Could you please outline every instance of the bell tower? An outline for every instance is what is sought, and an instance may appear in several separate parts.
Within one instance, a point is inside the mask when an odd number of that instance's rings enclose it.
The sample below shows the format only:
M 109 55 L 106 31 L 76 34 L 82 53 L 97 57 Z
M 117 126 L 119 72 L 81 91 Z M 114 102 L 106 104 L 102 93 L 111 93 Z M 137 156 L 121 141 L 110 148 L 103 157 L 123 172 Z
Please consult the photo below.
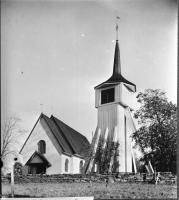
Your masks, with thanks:
M 136 85 L 132 83 L 123 77 L 121 71 L 121 66 L 120 51 L 118 39 L 118 23 L 116 23 L 116 40 L 112 75 L 109 79 L 95 87 L 95 106 L 97 109 L 97 126 L 96 130 L 91 146 L 91 151 L 95 154 L 97 146 L 96 144 L 99 142 L 100 138 L 107 139 L 105 138 L 110 138 L 110 140 L 115 142 L 119 141 L 119 145 L 118 152 L 119 156 L 115 162 L 118 162 L 117 169 L 115 169 L 115 172 L 136 172 L 136 169 L 134 155 L 132 149 L 131 139 L 130 135 L 137 130 L 136 129 L 131 115 L 131 111 L 133 111 L 134 106 L 134 101 L 135 99 L 134 94 L 136 91 Z M 92 165 L 94 165 L 93 160 L 89 161 L 87 172 L 90 172 Z

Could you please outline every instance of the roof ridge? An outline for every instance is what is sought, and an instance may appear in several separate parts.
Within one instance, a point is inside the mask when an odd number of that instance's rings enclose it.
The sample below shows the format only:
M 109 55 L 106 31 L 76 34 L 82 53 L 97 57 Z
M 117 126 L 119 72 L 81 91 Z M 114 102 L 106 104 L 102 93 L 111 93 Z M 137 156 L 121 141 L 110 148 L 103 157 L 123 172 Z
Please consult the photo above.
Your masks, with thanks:
M 59 143 L 63 151 L 65 152 L 65 148 L 64 150 L 63 146 L 60 141 L 59 141 L 57 136 L 56 135 L 56 134 L 53 129 L 49 123 L 45 118 L 49 118 L 47 119 L 52 120 L 50 118 L 45 115 L 44 114 L 44 118 L 52 131 L 55 136 L 55 137 Z M 56 125 L 56 124 L 55 123 L 55 125 Z
M 84 144 L 89 143 L 86 137 L 85 137 L 81 134 L 64 123 L 52 115 L 52 117 L 50 118 L 44 114 L 42 113 L 41 113 L 27 138 L 20 151 L 18 152 L 21 153 L 22 153 L 23 150 L 28 141 L 35 129 L 38 123 L 40 123 L 41 119 L 43 119 L 45 123 L 48 127 L 57 141 L 59 146 L 61 147 L 62 152 L 67 153 L 71 155 L 77 154 L 82 155 L 80 154 L 79 153 L 79 148 L 81 144 Z

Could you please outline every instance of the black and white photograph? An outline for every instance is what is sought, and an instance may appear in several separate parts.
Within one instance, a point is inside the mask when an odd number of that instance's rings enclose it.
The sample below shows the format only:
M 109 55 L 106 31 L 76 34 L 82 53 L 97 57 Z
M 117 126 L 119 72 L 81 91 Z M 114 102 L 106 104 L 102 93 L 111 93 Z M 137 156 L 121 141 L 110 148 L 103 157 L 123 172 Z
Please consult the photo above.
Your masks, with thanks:
M 68 200 L 125 199 L 177 199 L 177 95 L 178 1 L 174 0 L 54 0 L 13 0 L 1 0 L 1 7 L 1 198 L 34 198 L 48 198 Z

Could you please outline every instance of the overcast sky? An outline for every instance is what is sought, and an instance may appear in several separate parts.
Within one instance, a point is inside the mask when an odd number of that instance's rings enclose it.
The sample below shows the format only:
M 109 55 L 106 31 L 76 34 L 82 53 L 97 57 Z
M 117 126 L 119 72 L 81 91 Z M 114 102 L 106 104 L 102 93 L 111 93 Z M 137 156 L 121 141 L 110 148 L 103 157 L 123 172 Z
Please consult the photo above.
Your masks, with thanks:
M 1 110 L 2 120 L 14 113 L 23 120 L 23 126 L 30 131 L 33 127 L 41 112 L 49 116 L 53 113 L 53 115 L 81 133 L 91 140 L 92 132 L 95 131 L 97 124 L 97 111 L 95 108 L 95 96 L 94 87 L 109 78 L 112 74 L 116 35 L 116 17 L 120 16 L 119 25 L 119 42 L 121 54 L 121 59 L 122 75 L 128 80 L 137 85 L 137 90 L 136 95 L 148 88 L 165 90 L 169 100 L 175 103 L 177 102 L 177 1 L 167 0 L 134 0 L 130 1 L 126 0 L 119 0 L 117 1 L 6 1 L 1 2 Z M 136 109 L 139 107 L 136 102 Z

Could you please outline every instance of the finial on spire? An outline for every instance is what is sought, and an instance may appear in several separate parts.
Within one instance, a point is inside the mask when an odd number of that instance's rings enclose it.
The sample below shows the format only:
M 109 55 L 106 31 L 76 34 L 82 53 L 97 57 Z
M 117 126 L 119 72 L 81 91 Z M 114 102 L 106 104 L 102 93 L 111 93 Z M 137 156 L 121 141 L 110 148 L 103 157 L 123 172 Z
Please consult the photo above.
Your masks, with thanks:
M 118 40 L 118 19 L 119 19 L 121 18 L 117 16 L 116 21 L 116 40 Z

